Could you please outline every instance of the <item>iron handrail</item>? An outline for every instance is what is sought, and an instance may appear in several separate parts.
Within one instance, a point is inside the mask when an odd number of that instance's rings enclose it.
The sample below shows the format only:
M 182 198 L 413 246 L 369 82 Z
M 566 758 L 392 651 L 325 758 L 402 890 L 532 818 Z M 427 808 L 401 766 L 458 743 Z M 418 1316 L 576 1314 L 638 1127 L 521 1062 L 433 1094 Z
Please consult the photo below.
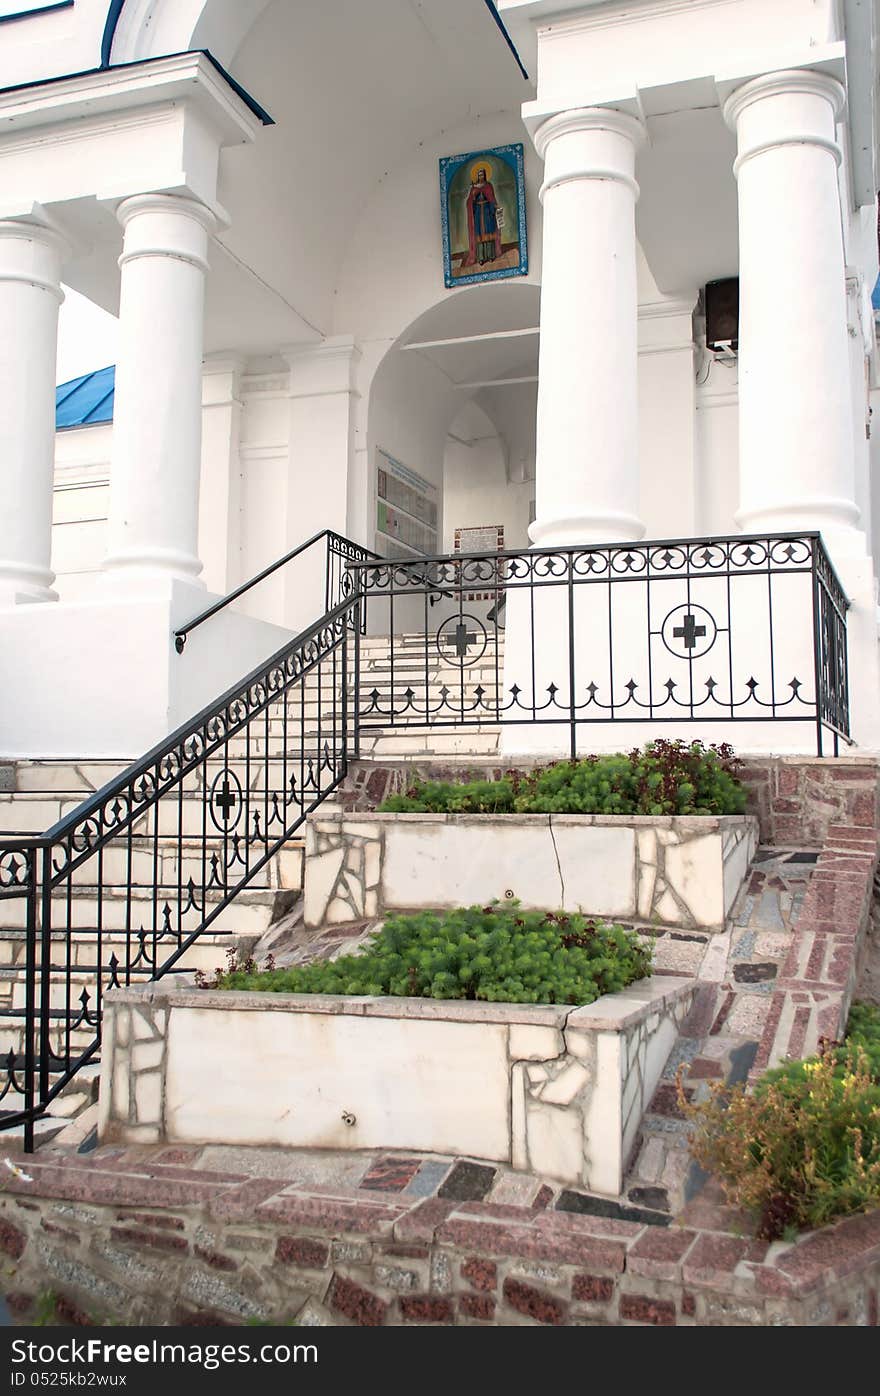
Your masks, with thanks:
M 71 832 L 80 824 L 105 806 L 110 798 L 123 792 L 130 783 L 146 773 L 161 760 L 170 755 L 203 726 L 230 704 L 241 698 L 272 669 L 283 663 L 288 656 L 303 648 L 336 620 L 349 613 L 356 605 L 358 597 L 348 597 L 311 626 L 290 639 L 269 657 L 261 662 L 244 678 L 238 681 L 221 696 L 183 723 L 170 735 L 116 776 L 41 835 L 36 836 L 39 846 L 51 845 Z
M 282 568 L 325 539 L 330 552 L 333 543 L 337 544 L 337 550 L 344 555 L 349 550 L 353 555 L 360 554 L 363 561 L 378 560 L 379 555 L 374 553 L 333 530 L 324 529 L 296 547 L 204 610 L 174 632 L 175 647 L 178 654 L 182 654 L 189 634 Z M 326 596 L 326 609 L 329 609 L 330 596 Z M 327 574 L 329 586 L 329 566 Z
M 824 561 L 839 590 L 847 611 L 853 604 L 845 591 L 818 530 L 806 530 L 801 532 L 788 532 L 753 534 L 735 534 L 721 539 L 719 535 L 700 537 L 683 537 L 670 539 L 591 543 L 472 552 L 457 552 L 405 559 L 374 556 L 370 558 L 349 561 L 347 565 L 351 571 L 360 572 L 377 566 L 392 568 L 409 569 L 437 564 L 453 564 L 484 559 L 502 560 L 519 558 L 525 555 L 580 555 L 592 552 L 613 552 L 627 550 L 653 552 L 670 548 L 696 548 L 726 542 L 739 546 L 767 542 L 769 537 L 775 542 L 816 540 Z M 416 577 L 417 581 L 426 581 L 427 577 Z

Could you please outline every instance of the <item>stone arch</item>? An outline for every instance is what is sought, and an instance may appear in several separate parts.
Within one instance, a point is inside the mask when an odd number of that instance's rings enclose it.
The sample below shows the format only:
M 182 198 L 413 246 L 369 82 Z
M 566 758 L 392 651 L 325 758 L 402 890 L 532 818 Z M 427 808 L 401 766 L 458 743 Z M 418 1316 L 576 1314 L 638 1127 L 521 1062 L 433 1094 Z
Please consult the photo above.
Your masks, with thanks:
M 105 28 L 102 60 L 105 66 L 113 65 L 195 49 L 207 49 L 223 64 L 231 62 L 252 26 L 272 0 L 111 0 Z
M 366 537 L 370 527 L 373 478 L 377 449 L 381 447 L 436 485 L 442 500 L 449 430 L 469 401 L 495 429 L 510 484 L 517 478 L 512 468 L 525 455 L 534 460 L 534 410 L 536 385 L 521 385 L 519 392 L 530 401 L 518 401 L 514 412 L 502 394 L 518 392 L 517 386 L 495 392 L 458 388 L 448 373 L 449 363 L 411 347 L 421 342 L 465 337 L 484 326 L 487 333 L 524 330 L 537 325 L 540 290 L 533 282 L 506 281 L 447 294 L 417 316 L 372 362 L 368 362 L 362 379 L 358 439 L 363 454 L 354 471 L 364 495 L 353 515 Z M 537 364 L 537 341 L 513 338 L 510 343 L 523 345 L 523 357 Z M 500 359 L 499 378 L 512 373 L 509 358 Z M 473 375 L 492 378 L 493 373 L 480 367 Z M 503 339 L 499 339 L 499 355 L 503 354 Z M 467 346 L 451 353 L 468 353 Z

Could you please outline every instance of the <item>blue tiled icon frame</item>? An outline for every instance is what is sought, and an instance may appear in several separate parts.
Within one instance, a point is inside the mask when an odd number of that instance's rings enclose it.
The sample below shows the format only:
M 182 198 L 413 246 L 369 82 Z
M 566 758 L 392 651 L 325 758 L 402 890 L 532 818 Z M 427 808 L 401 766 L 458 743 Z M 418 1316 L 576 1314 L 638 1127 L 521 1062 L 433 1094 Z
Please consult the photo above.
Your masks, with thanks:
M 449 289 L 495 280 L 528 275 L 528 247 L 523 143 L 516 143 L 493 148 L 486 148 L 443 158 L 439 161 L 441 202 L 441 219 L 445 286 Z M 464 164 L 485 157 L 490 160 L 494 156 L 501 159 L 514 167 L 517 189 L 517 213 L 520 259 L 518 267 L 491 271 L 479 271 L 467 276 L 453 277 L 450 241 L 448 198 L 451 182 Z

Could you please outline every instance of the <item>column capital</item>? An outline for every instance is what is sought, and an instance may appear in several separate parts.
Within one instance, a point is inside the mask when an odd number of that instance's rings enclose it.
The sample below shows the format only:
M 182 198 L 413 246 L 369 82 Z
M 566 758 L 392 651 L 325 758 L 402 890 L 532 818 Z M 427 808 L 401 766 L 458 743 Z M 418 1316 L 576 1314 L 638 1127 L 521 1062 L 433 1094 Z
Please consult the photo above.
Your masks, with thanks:
M 289 397 L 294 398 L 332 395 L 340 393 L 352 393 L 356 391 L 357 368 L 361 357 L 361 351 L 354 337 L 349 335 L 332 336 L 311 345 L 297 345 L 284 348 L 280 352 L 290 368 L 290 382 Z
M 36 287 L 46 292 L 61 304 L 65 298 L 61 286 L 62 263 L 70 254 L 70 245 L 57 229 L 40 221 L 24 219 L 0 220 L 0 282 L 18 282 Z
M 768 151 L 787 146 L 813 146 L 828 152 L 839 167 L 843 154 L 836 138 L 836 124 L 845 107 L 846 95 L 841 82 L 826 73 L 809 69 L 791 69 L 766 74 L 750 80 L 733 90 L 724 102 L 723 114 L 728 127 L 737 132 L 739 149 L 734 165 L 735 176 L 746 162 Z M 820 99 L 821 106 L 811 99 Z M 773 99 L 794 99 L 781 102 Z
M 116 216 L 125 231 L 124 249 L 119 259 L 120 268 L 133 260 L 150 257 L 166 257 L 190 263 L 205 273 L 210 269 L 206 258 L 207 239 L 220 228 L 220 220 L 214 210 L 198 200 L 186 196 L 157 193 L 145 193 L 126 199 L 117 207 Z
M 539 156 L 544 159 L 550 142 L 561 136 L 591 131 L 603 131 L 626 137 L 637 150 L 644 142 L 647 134 L 645 124 L 641 118 L 611 107 L 579 107 L 557 111 L 539 124 L 533 132 L 532 138 Z
M 634 174 L 636 152 L 646 138 L 646 128 L 641 118 L 612 108 L 591 107 L 570 109 L 553 114 L 541 123 L 534 132 L 533 139 L 537 152 L 546 164 L 544 181 L 539 192 L 541 203 L 552 189 L 572 181 L 601 180 L 622 184 L 638 199 L 639 187 Z

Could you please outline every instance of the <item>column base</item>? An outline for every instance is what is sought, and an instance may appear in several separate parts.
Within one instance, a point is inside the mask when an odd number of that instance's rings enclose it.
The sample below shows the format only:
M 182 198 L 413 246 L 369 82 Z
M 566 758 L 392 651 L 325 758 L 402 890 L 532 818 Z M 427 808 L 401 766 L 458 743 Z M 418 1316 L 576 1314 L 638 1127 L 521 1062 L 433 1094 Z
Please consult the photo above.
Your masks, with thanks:
M 168 595 L 169 588 L 179 584 L 203 588 L 205 584 L 199 579 L 204 566 L 198 557 L 177 550 L 153 548 L 149 550 L 128 550 L 108 555 L 104 560 L 105 583 L 116 589 L 121 586 L 127 591 L 139 594 Z
M 817 530 L 825 534 L 846 530 L 859 535 L 860 510 L 853 502 L 845 499 L 828 497 L 809 499 L 795 503 L 771 505 L 756 509 L 740 509 L 735 516 L 736 525 L 745 533 L 763 533 L 813 531 Z
M 645 525 L 635 516 L 623 513 L 608 513 L 603 515 L 575 516 L 552 520 L 537 520 L 529 527 L 529 536 L 535 547 L 544 548 L 632 542 L 640 540 L 645 535 Z
M 11 562 L 0 562 L 0 607 L 59 601 L 58 594 L 52 587 L 56 575 L 48 569 Z

